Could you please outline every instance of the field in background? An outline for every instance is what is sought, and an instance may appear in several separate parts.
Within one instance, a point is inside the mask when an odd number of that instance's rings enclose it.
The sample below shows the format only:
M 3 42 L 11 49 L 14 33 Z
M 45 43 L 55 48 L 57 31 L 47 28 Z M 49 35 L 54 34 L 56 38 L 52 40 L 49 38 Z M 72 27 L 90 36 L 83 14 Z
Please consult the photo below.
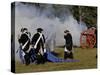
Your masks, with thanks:
M 37 65 L 35 64 L 31 64 L 28 66 L 24 66 L 26 65 L 19 63 L 21 62 L 16 62 L 16 67 L 15 65 L 16 69 L 15 67 L 17 73 L 21 73 L 25 72 L 23 73 L 30 72 L 38 72 L 49 71 L 53 71 L 68 70 L 73 70 L 84 69 L 88 69 L 97 68 L 97 61 L 96 56 L 97 48 L 91 48 L 93 49 L 89 48 L 84 49 L 80 48 L 74 48 L 74 59 L 78 59 L 80 61 L 78 62 L 73 62 L 67 63 L 69 62 L 64 63 L 66 62 L 61 63 L 57 63 L 47 62 L 44 64 Z M 55 52 L 57 52 L 59 54 L 58 57 L 63 58 L 63 56 L 64 52 L 62 51 L 64 51 L 63 48 L 56 48 Z

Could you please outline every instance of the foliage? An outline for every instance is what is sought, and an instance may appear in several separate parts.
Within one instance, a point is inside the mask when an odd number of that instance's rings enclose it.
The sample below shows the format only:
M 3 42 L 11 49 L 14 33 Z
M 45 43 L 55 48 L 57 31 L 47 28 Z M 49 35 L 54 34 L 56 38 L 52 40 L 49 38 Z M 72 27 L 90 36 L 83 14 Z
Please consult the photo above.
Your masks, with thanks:
M 87 27 L 91 27 L 92 26 L 97 27 L 97 7 L 83 6 L 73 6 L 73 8 L 71 10 L 75 18 L 79 21 L 80 21 L 80 16 L 81 18 L 81 20 L 86 23 Z

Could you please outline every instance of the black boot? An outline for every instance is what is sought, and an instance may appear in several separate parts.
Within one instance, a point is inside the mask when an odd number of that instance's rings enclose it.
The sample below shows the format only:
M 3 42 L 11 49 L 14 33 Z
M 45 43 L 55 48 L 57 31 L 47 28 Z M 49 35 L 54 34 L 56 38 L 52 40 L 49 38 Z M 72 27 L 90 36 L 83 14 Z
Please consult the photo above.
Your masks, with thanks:
M 68 57 L 68 53 L 66 52 L 64 52 L 64 59 L 66 60 Z
M 45 64 L 45 60 L 46 61 L 44 56 L 42 54 L 41 57 L 41 64 Z
M 37 54 L 36 57 L 36 62 L 35 62 L 37 65 L 40 64 L 41 60 L 40 62 L 40 55 Z
M 74 59 L 72 51 L 69 55 L 70 60 L 71 59 Z
M 64 52 L 64 59 L 69 59 L 67 58 L 72 59 L 73 59 L 73 53 L 72 52 L 68 53 L 69 52 Z
M 28 65 L 30 64 L 30 55 L 29 57 L 28 53 L 24 56 L 25 60 L 25 64 Z

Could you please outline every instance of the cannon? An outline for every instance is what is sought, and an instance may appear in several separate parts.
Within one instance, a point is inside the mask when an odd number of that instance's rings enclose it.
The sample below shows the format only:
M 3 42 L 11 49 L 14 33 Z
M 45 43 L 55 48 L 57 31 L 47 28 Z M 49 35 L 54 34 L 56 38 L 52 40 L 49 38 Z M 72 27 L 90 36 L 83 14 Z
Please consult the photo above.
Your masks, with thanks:
M 80 38 L 80 46 L 83 48 L 93 48 L 95 46 L 96 42 L 96 28 L 94 27 L 92 27 L 82 32 Z

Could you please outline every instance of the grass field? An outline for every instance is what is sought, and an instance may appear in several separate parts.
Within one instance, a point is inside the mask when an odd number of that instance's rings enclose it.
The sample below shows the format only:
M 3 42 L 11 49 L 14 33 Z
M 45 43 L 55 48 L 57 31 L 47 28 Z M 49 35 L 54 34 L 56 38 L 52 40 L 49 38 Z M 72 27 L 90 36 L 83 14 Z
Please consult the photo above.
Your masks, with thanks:
M 92 48 L 81 49 L 83 48 L 74 48 L 74 59 L 78 59 L 80 61 L 78 62 L 71 62 L 67 63 L 69 62 L 64 63 L 66 62 L 61 63 L 57 63 L 47 62 L 44 64 L 37 65 L 35 64 L 30 64 L 29 66 L 25 66 L 25 65 L 19 62 L 16 62 L 16 67 L 15 65 L 16 69 L 15 67 L 16 70 L 16 73 L 21 73 L 25 72 L 23 73 L 30 72 L 37 72 L 50 71 L 54 71 L 67 70 L 71 70 L 84 69 L 88 69 L 97 68 L 97 60 L 95 56 L 96 56 L 97 49 L 95 48 L 90 49 Z M 64 55 L 63 50 L 63 48 L 56 48 L 55 52 L 56 52 L 60 55 L 57 57 L 63 58 L 63 53 Z

